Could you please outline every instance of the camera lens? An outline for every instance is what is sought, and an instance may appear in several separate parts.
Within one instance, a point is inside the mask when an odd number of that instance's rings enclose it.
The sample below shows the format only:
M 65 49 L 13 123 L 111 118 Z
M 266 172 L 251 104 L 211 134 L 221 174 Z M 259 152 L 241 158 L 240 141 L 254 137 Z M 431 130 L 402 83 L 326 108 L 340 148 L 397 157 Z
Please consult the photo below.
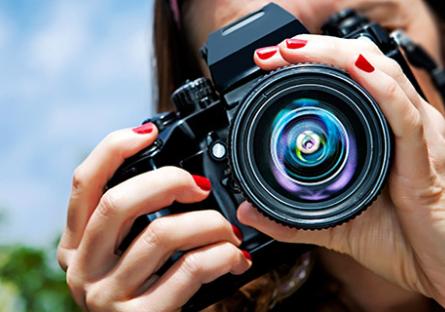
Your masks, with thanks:
M 328 110 L 323 102 L 317 100 L 304 98 L 293 101 L 277 114 L 272 124 L 270 143 L 270 165 L 273 176 L 281 187 L 297 199 L 311 201 L 321 200 L 333 197 L 351 181 L 356 167 L 356 148 L 355 139 L 347 131 L 344 125 L 333 113 Z
M 298 65 L 279 70 L 264 78 L 247 96 L 241 104 L 231 130 L 231 166 L 245 196 L 265 215 L 284 224 L 301 228 L 324 228 L 344 222 L 364 209 L 375 199 L 382 187 L 388 172 L 391 152 L 391 137 L 389 128 L 377 104 L 361 87 L 341 71 L 322 65 Z

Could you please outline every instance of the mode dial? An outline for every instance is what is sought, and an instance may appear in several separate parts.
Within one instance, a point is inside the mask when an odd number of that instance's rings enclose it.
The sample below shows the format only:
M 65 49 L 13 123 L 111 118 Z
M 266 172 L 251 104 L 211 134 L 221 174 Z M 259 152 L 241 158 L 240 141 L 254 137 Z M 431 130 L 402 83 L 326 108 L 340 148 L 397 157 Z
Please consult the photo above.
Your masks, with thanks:
M 184 116 L 206 107 L 214 101 L 216 100 L 216 95 L 211 83 L 208 79 L 204 78 L 199 78 L 193 81 L 188 81 L 180 87 L 172 94 L 171 99 L 181 116 Z

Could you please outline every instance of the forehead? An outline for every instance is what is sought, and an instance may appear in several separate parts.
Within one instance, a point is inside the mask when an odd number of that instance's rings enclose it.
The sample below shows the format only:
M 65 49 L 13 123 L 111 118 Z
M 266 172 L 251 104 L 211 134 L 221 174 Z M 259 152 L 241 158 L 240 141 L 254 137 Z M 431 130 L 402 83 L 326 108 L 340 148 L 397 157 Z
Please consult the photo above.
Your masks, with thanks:
M 240 18 L 261 8 L 271 2 L 277 3 L 300 19 L 311 32 L 317 32 L 320 25 L 325 21 L 327 17 L 335 11 L 334 7 L 336 0 L 277 0 L 273 1 L 267 0 L 187 0 L 183 2 L 183 17 L 185 29 L 193 47 L 197 48 L 206 42 L 209 33 L 218 29 Z

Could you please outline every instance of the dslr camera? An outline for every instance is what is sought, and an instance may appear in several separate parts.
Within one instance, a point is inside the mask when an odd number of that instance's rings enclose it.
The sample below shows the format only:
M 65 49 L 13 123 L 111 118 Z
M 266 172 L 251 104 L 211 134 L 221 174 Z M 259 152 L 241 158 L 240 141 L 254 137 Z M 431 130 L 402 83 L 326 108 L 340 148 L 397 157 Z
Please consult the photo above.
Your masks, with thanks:
M 364 211 L 376 198 L 384 185 L 390 168 L 393 148 L 391 131 L 378 105 L 372 97 L 343 71 L 326 64 L 301 64 L 285 67 L 272 72 L 261 71 L 253 62 L 253 53 L 258 48 L 277 44 L 286 39 L 309 31 L 291 14 L 274 3 L 269 5 L 209 35 L 207 43 L 201 51 L 211 73 L 212 81 L 204 78 L 188 81 L 174 92 L 171 98 L 177 111 L 162 113 L 145 121 L 154 123 L 159 128 L 159 135 L 154 144 L 124 162 L 109 182 L 109 188 L 136 175 L 165 166 L 177 166 L 195 174 L 206 176 L 212 182 L 212 191 L 208 199 L 199 204 L 187 205 L 174 204 L 156 213 L 140 216 L 121 245 L 122 250 L 155 218 L 180 211 L 203 209 L 216 209 L 243 231 L 244 241 L 242 247 L 252 254 L 253 267 L 241 276 L 226 275 L 202 287 L 183 309 L 196 311 L 220 300 L 253 279 L 282 264 L 294 263 L 298 256 L 307 250 L 308 246 L 279 243 L 267 236 L 239 223 L 236 217 L 237 206 L 245 200 L 251 202 L 263 215 L 285 226 L 311 230 L 327 228 L 343 223 Z M 397 43 L 384 28 L 358 15 L 354 11 L 346 10 L 332 17 L 322 28 L 323 34 L 345 38 L 365 37 L 374 42 L 385 54 L 398 62 L 417 89 L 421 92 Z M 175 254 L 161 270 L 165 270 L 181 254 Z

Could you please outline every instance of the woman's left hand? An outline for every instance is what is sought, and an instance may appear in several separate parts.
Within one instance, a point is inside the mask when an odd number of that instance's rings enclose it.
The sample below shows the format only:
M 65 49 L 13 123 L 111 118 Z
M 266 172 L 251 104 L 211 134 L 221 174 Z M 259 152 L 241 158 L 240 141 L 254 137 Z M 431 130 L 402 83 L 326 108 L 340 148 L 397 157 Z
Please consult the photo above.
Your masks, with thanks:
M 445 126 L 445 121 L 441 114 L 419 95 L 396 62 L 382 54 L 375 44 L 368 40 L 354 39 L 343 39 L 325 36 L 311 35 L 302 35 L 287 40 L 276 47 L 270 47 L 258 50 L 254 56 L 256 64 L 265 70 L 271 70 L 290 64 L 306 62 L 329 64 L 343 69 L 369 92 L 379 104 L 393 131 L 395 138 L 395 155 L 388 186 L 374 204 L 361 215 L 343 225 L 319 231 L 308 231 L 286 228 L 264 217 L 248 203 L 243 203 L 238 210 L 238 217 L 241 222 L 267 234 L 280 241 L 313 244 L 325 247 L 351 256 L 363 265 L 384 278 L 406 289 L 412 290 L 433 298 L 445 307 Z

